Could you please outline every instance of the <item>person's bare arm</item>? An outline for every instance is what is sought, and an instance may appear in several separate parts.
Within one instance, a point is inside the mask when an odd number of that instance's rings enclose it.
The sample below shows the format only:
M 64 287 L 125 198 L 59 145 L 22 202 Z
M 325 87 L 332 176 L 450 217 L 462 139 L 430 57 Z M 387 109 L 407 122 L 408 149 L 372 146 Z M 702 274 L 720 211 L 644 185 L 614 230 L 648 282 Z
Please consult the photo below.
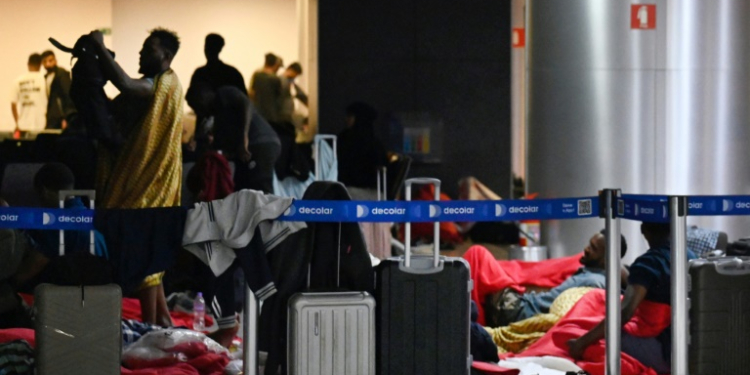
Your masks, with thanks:
M 49 262 L 49 259 L 37 251 L 30 248 L 29 250 L 19 266 L 18 270 L 11 280 L 12 284 L 16 286 L 21 286 L 38 274 L 46 267 Z
M 572 358 L 578 359 L 582 358 L 583 353 L 587 347 L 601 339 L 605 336 L 605 323 L 603 319 L 599 324 L 581 337 L 577 339 L 568 340 L 569 352 Z M 644 286 L 636 284 L 632 284 L 627 287 L 622 305 L 621 316 L 622 325 L 625 325 L 633 316 L 638 306 L 643 300 L 648 290 Z
M 105 74 L 120 91 L 123 94 L 141 97 L 147 97 L 152 95 L 153 91 L 153 84 L 147 80 L 143 79 L 134 79 L 128 76 L 119 64 L 115 61 L 113 56 L 107 49 L 103 42 L 103 36 L 101 32 L 93 30 L 90 34 L 97 48 L 97 53 L 102 63 L 101 65 Z
M 13 102 L 12 101 L 11 106 L 12 114 L 14 119 L 15 125 L 15 129 L 18 130 L 18 120 L 19 116 L 17 107 L 17 103 Z

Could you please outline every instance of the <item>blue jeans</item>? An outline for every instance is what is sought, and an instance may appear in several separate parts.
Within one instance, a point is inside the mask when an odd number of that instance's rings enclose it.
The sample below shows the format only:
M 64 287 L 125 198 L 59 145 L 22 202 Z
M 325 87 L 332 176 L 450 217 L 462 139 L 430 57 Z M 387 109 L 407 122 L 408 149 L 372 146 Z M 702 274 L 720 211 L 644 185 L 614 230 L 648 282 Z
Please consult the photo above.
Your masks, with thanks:
M 636 337 L 623 332 L 621 336 L 621 351 L 631 356 L 646 366 L 654 369 L 658 374 L 671 373 L 671 361 L 664 358 L 663 354 L 662 345 L 655 337 L 648 338 Z

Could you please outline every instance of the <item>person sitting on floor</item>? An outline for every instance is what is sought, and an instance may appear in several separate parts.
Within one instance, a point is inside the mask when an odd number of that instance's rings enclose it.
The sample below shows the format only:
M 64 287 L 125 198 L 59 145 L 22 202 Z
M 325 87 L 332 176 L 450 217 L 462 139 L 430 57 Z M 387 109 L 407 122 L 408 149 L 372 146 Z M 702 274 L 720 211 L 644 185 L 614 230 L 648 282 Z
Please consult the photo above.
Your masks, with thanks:
M 588 244 L 584 249 L 580 262 L 583 266 L 561 284 L 545 292 L 528 292 L 522 294 L 511 288 L 507 288 L 487 295 L 484 306 L 485 312 L 485 325 L 491 327 L 499 327 L 544 313 L 548 313 L 550 308 L 556 297 L 566 290 L 575 287 L 584 287 L 605 288 L 606 281 L 605 272 L 605 258 L 606 240 L 604 236 L 605 231 L 603 230 L 591 237 Z M 621 257 L 627 253 L 627 243 L 624 236 L 621 236 Z M 626 277 L 626 272 L 623 268 L 623 281 Z
M 59 192 L 63 190 L 73 190 L 75 185 L 75 179 L 71 170 L 65 165 L 61 163 L 48 163 L 41 167 L 34 177 L 34 187 L 41 205 L 47 208 L 59 208 Z M 40 256 L 35 257 L 34 264 L 28 266 L 34 275 L 27 275 L 23 278 L 30 280 L 23 285 L 23 291 L 31 292 L 36 284 L 45 281 L 43 270 L 50 260 L 59 256 L 60 235 L 58 230 L 32 230 L 28 233 L 34 241 Z M 90 247 L 90 231 L 65 230 L 65 242 L 66 252 L 89 251 Z M 94 231 L 95 236 L 94 241 L 96 255 L 107 258 L 108 253 L 104 238 L 99 232 Z M 66 209 L 86 209 L 81 199 L 76 197 L 67 199 L 64 203 Z
M 641 226 L 641 232 L 648 243 L 650 249 L 634 261 L 629 269 L 628 285 L 622 303 L 622 325 L 627 324 L 635 314 L 636 310 L 643 301 L 649 301 L 669 305 L 671 304 L 671 258 L 670 223 L 648 223 L 644 222 Z M 659 374 L 671 372 L 671 328 L 667 327 L 655 337 L 636 337 L 623 332 L 621 339 L 622 351 L 639 361 L 644 365 L 652 368 Z M 605 324 L 603 319 L 598 325 L 579 338 L 568 340 L 569 354 L 576 359 L 581 359 L 586 348 L 604 338 Z M 685 261 L 696 258 L 693 252 L 688 249 Z
M 18 229 L 0 228 L 0 329 L 11 328 L 29 328 L 33 326 L 30 314 L 25 309 L 20 298 L 16 292 L 17 285 L 26 281 L 31 275 L 39 272 L 30 268 L 42 259 L 40 254 L 33 249 L 32 242 L 25 232 Z M 0 207 L 8 207 L 8 203 L 0 197 Z

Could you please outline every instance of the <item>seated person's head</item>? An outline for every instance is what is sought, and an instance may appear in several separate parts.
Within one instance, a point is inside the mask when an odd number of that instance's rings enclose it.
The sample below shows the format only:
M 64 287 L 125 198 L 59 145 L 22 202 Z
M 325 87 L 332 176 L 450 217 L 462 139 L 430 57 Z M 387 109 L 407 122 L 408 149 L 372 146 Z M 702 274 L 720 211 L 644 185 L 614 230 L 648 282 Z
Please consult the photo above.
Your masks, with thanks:
M 4 198 L 0 197 L 0 207 L 9 207 L 9 204 L 8 203 Z
M 584 249 L 584 254 L 580 261 L 584 266 L 598 268 L 605 268 L 606 263 L 606 244 L 605 231 L 603 228 L 600 232 L 591 237 L 588 244 Z M 627 243 L 625 237 L 621 234 L 621 258 L 627 253 Z
M 651 247 L 658 246 L 665 242 L 669 241 L 670 238 L 671 228 L 669 223 L 647 222 L 642 222 L 641 227 L 641 232 Z
M 215 92 L 208 82 L 200 80 L 195 80 L 187 90 L 185 98 L 188 104 L 194 111 L 197 116 L 206 117 L 211 115 L 211 105 L 215 98 Z
M 71 170 L 65 165 L 61 163 L 48 163 L 41 167 L 34 177 L 34 188 L 43 207 L 59 207 L 59 190 L 72 190 L 75 185 L 75 179 Z

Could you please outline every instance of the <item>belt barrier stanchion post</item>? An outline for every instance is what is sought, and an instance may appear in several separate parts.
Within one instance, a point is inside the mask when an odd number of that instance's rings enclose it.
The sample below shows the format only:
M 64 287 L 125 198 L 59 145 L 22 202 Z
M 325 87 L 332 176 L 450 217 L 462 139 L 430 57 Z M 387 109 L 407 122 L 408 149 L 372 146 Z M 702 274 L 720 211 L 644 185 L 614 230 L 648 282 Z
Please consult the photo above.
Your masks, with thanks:
M 243 351 L 242 355 L 243 361 L 243 374 L 254 375 L 258 374 L 258 326 L 259 304 L 250 288 L 245 283 L 245 305 L 243 311 Z
M 688 360 L 687 356 L 688 344 L 688 330 L 687 315 L 688 311 L 687 298 L 687 271 L 688 267 L 686 239 L 687 225 L 687 196 L 669 196 L 669 206 L 671 234 L 671 274 L 672 350 L 671 356 L 672 366 L 672 375 L 688 375 Z
M 621 302 L 620 298 L 621 282 L 621 230 L 617 207 L 622 192 L 618 189 L 605 189 L 600 194 L 600 217 L 605 218 L 606 248 L 606 290 L 605 345 L 606 349 L 605 362 L 605 375 L 620 375 L 621 365 Z

